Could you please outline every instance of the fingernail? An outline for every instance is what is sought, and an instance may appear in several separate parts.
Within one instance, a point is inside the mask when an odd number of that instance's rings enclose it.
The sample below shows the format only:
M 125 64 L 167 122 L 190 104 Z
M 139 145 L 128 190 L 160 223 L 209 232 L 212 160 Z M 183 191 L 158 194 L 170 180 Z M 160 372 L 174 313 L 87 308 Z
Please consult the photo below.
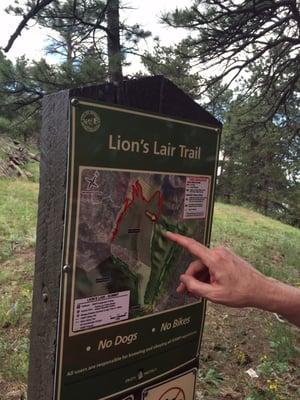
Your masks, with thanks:
M 177 287 L 176 292 L 178 293 L 182 293 L 185 289 L 183 285 L 181 284 Z
M 170 234 L 171 234 L 171 232 L 166 230 L 162 230 L 162 235 L 166 237 Z
M 186 286 L 181 282 L 177 288 L 176 291 L 177 293 L 184 294 L 186 291 Z

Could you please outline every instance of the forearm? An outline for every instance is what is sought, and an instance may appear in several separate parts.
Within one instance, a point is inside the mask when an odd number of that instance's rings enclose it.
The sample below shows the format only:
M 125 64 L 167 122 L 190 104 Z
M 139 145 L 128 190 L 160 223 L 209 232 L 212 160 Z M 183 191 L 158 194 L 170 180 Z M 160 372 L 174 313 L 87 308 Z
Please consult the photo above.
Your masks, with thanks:
M 263 284 L 261 288 L 260 294 L 254 302 L 254 307 L 279 314 L 285 318 L 290 322 L 300 327 L 300 289 L 295 288 L 271 278 L 265 278 Z

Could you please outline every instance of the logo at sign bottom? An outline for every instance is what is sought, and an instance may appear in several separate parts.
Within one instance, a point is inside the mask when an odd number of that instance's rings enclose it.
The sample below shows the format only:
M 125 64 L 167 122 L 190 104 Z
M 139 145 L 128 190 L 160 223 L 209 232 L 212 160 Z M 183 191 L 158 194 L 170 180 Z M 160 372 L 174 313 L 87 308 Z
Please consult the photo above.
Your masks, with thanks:
M 193 400 L 194 398 L 196 378 L 196 368 L 178 376 L 153 386 L 146 388 L 143 392 L 142 399 L 145 400 Z

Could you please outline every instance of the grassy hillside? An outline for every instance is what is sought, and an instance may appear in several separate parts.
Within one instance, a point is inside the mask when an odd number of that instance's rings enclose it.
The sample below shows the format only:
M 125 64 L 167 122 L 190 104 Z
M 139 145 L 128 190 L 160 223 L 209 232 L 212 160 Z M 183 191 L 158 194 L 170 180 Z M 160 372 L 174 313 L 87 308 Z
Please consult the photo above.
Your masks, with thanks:
M 295 284 L 300 284 L 300 230 L 267 217 L 245 208 L 223 204 L 217 204 L 215 208 L 213 229 L 212 234 L 212 246 L 225 245 L 233 249 L 236 253 L 245 258 L 254 265 L 262 272 L 270 276 Z
M 197 394 L 199 400 L 236 399 L 258 400 L 263 399 L 300 399 L 300 365 L 297 350 L 296 333 L 286 324 L 279 323 L 273 315 L 253 310 L 233 310 L 223 307 L 210 305 L 204 334 L 201 366 Z M 26 388 L 26 377 L 28 358 L 28 335 L 30 324 L 30 313 L 38 185 L 32 182 L 0 180 L 0 347 L 0 399 L 8 399 L 14 391 L 21 397 Z M 263 272 L 291 283 L 300 286 L 300 270 L 299 266 L 300 252 L 300 231 L 249 210 L 222 204 L 216 204 L 212 240 L 212 246 L 225 245 L 231 247 L 240 255 L 245 257 Z M 260 378 L 251 378 L 245 372 L 252 367 Z
M 36 217 L 38 184 L 23 181 L 0 179 L 0 186 L 0 314 L 0 399 L 5 399 L 5 396 L 18 389 L 22 393 L 25 389 L 28 359 L 28 338 L 30 323 L 32 282 L 33 274 Z

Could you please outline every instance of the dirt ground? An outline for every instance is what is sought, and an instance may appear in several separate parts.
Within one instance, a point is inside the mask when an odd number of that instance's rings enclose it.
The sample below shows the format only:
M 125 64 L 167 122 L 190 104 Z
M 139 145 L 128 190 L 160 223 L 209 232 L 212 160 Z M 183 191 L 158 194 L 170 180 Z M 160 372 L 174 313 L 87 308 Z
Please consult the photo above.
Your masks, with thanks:
M 220 400 L 241 399 L 258 400 L 262 399 L 287 400 L 293 399 L 299 400 L 300 396 L 300 331 L 293 327 L 290 334 L 289 324 L 279 322 L 274 314 L 268 313 L 253 309 L 232 309 L 219 305 L 209 304 L 208 309 L 202 345 L 201 356 L 197 394 L 198 400 Z M 251 369 L 257 373 L 258 377 L 249 376 Z M 287 342 L 287 333 L 290 338 Z M 289 351 L 292 355 L 288 356 Z

